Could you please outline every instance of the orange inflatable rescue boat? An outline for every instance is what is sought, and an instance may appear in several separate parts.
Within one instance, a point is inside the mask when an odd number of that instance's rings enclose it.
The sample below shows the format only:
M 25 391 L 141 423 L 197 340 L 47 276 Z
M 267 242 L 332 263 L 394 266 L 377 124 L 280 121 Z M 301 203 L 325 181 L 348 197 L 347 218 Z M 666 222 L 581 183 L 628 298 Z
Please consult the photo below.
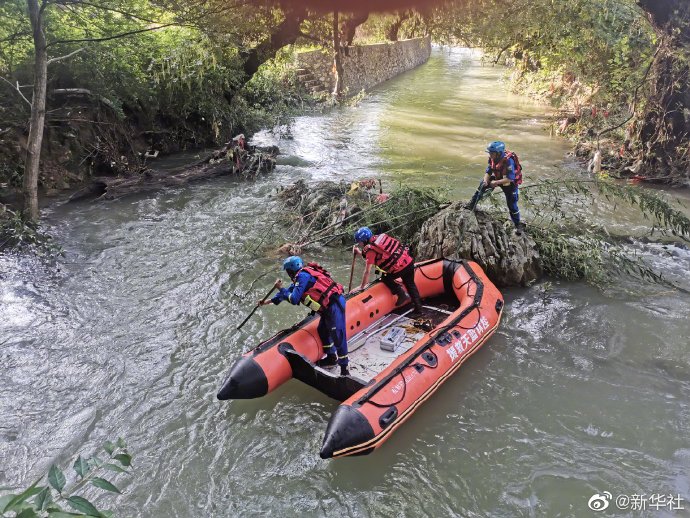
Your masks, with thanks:
M 291 328 L 280 332 L 248 352 L 232 367 L 217 395 L 220 400 L 256 398 L 265 395 L 291 378 L 295 378 L 342 402 L 333 414 L 327 427 L 320 455 L 325 458 L 368 454 L 378 447 L 472 355 L 484 344 L 498 327 L 504 298 L 475 262 L 438 259 L 415 265 L 415 281 L 425 305 L 421 316 L 408 306 L 395 307 L 396 296 L 380 281 L 373 282 L 364 290 L 348 296 L 346 307 L 350 376 L 340 376 L 315 365 L 322 354 L 322 345 L 316 330 L 319 315 L 309 316 Z

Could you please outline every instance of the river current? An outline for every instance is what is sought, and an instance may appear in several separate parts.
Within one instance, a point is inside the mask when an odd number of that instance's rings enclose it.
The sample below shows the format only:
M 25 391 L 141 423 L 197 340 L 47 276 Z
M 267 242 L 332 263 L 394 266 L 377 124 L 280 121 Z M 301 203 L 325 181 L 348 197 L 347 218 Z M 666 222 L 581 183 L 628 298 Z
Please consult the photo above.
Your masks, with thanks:
M 429 62 L 375 89 L 355 106 L 297 118 L 287 138 L 264 132 L 256 140 L 281 146 L 278 170 L 254 182 L 225 178 L 104 203 L 54 204 L 43 211 L 48 226 L 67 252 L 56 271 L 31 258 L 0 256 L 0 487 L 27 487 L 55 461 L 63 466 L 81 452 L 90 453 L 106 440 L 123 436 L 133 453 L 134 476 L 117 479 L 126 494 L 115 498 L 87 492 L 104 508 L 118 509 L 118 516 L 172 517 L 297 516 L 592 516 L 588 503 L 595 494 L 611 493 L 608 514 L 688 517 L 690 506 L 690 296 L 661 287 L 629 283 L 605 293 L 581 283 L 544 282 L 530 288 L 502 290 L 507 302 L 501 326 L 491 340 L 377 451 L 370 456 L 323 461 L 318 455 L 326 424 L 338 403 L 294 380 L 259 400 L 220 402 L 214 396 L 228 369 L 243 351 L 304 316 L 304 309 L 283 304 L 260 309 L 240 333 L 234 329 L 279 274 L 280 256 L 256 256 L 255 247 L 280 210 L 271 197 L 278 188 L 296 181 L 380 177 L 387 187 L 399 182 L 447 187 L 454 197 L 469 199 L 484 169 L 486 143 L 499 137 L 520 153 L 527 178 L 557 178 L 569 145 L 548 135 L 545 106 L 508 92 L 501 69 L 482 65 L 472 52 L 435 49 Z M 690 284 L 690 252 L 676 246 L 648 245 L 641 251 L 677 282 Z M 677 495 L 686 509 L 616 510 L 617 496 Z M 341 282 L 348 280 L 349 254 L 325 247 L 308 254 L 326 265 Z

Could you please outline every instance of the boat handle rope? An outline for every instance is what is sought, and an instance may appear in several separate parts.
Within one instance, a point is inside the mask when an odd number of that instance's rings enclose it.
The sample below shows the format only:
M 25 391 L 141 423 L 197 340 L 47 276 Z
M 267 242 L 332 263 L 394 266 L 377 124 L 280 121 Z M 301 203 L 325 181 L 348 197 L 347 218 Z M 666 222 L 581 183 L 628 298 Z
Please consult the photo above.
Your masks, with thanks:
M 455 286 L 453 283 L 453 288 L 459 290 L 464 286 L 467 285 L 467 294 L 469 297 L 469 283 L 472 279 L 471 278 L 469 279 L 458 286 Z
M 294 324 L 289 328 L 278 331 L 276 334 L 257 345 L 254 349 L 247 351 L 247 353 L 251 353 L 255 356 L 272 347 L 279 345 L 282 341 L 283 338 L 298 330 L 302 329 L 315 318 L 315 315 L 310 314 L 302 320 Z
M 478 314 L 477 319 L 477 321 L 474 326 L 470 327 L 465 327 L 459 323 L 455 325 L 460 328 L 465 330 L 476 329 L 479 324 L 481 320 L 481 309 L 479 306 L 475 306 L 474 310 L 475 309 L 476 309 Z
M 403 387 L 401 398 L 396 401 L 391 403 L 380 404 L 370 399 L 367 402 L 378 408 L 388 408 L 397 405 L 405 399 L 407 386 L 407 382 L 403 374 L 404 372 L 404 368 L 397 374 L 402 375 Z
M 453 327 L 464 318 L 479 305 L 483 296 L 483 284 L 471 268 L 468 268 L 464 261 L 460 261 L 460 265 L 466 270 L 477 287 L 472 304 L 462 311 L 460 315 L 448 324 L 439 329 L 435 335 L 429 335 L 429 340 L 416 351 L 413 356 L 409 357 L 402 365 L 396 368 L 396 372 L 389 374 L 379 381 L 364 395 L 352 404 L 360 406 L 371 401 L 371 398 L 375 395 L 395 377 L 420 356 L 421 354 L 434 345 L 437 337 L 446 332 Z
M 367 402 L 374 406 L 380 408 L 388 408 L 396 405 L 402 402 L 405 398 L 407 386 L 407 381 L 404 375 L 404 370 L 410 367 L 412 367 L 419 364 L 412 364 L 404 367 L 399 373 L 402 377 L 403 385 L 403 389 L 402 394 L 399 400 L 392 403 L 383 404 L 375 402 L 371 399 Z M 437 360 L 436 365 L 432 366 L 427 360 L 427 364 L 423 366 L 430 369 L 436 369 L 439 365 Z
M 431 280 L 437 280 L 443 277 L 443 272 L 437 277 L 431 277 L 425 273 L 423 269 L 421 268 L 422 267 L 418 268 L 420 272 L 426 279 Z

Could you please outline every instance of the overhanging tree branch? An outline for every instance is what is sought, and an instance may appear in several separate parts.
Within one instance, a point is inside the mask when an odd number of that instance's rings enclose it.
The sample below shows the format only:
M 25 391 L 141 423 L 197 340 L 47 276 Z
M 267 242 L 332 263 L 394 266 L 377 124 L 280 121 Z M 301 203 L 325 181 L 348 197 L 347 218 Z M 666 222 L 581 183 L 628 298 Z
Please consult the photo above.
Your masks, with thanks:
M 635 115 L 638 98 L 638 94 L 640 89 L 646 82 L 649 74 L 658 54 L 665 43 L 663 36 L 658 45 L 642 78 L 636 87 L 634 91 L 632 104 L 630 108 L 630 113 L 629 117 L 619 124 L 605 128 L 597 134 L 597 149 L 600 149 L 600 137 L 605 134 L 617 129 L 629 122 Z
M 357 27 L 367 21 L 369 14 L 370 13 L 367 11 L 353 13 L 351 17 L 344 22 L 342 30 L 341 44 L 345 46 L 351 46 L 354 38 Z
M 46 64 L 49 65 L 53 63 L 58 62 L 62 60 L 67 59 L 75 55 L 84 50 L 84 48 L 80 48 L 68 54 L 61 56 L 49 59 Z
M 107 11 L 117 13 L 130 18 L 149 23 L 159 23 L 159 21 L 146 18 L 130 12 L 118 9 L 104 5 L 95 3 L 87 2 L 80 0 L 72 0 L 63 2 L 61 2 L 65 5 L 78 5 L 83 6 L 92 7 L 99 10 Z
M 494 58 L 493 64 L 498 64 L 500 58 L 506 50 L 508 50 L 513 44 L 511 43 L 509 43 L 500 49 L 498 54 L 495 59 Z
M 113 40 L 147 32 L 149 32 L 172 26 L 178 26 L 178 23 L 168 23 L 153 27 L 117 34 L 112 36 L 97 38 L 88 38 L 64 40 L 58 40 L 48 43 L 46 47 L 50 47 L 59 44 L 73 43 L 90 42 L 100 42 Z
M 404 22 L 412 17 L 413 13 L 411 10 L 406 10 L 399 13 L 397 18 L 390 26 L 386 32 L 386 38 L 391 41 L 398 41 L 398 33 Z
M 31 33 L 27 31 L 22 31 L 11 34 L 4 38 L 0 39 L 0 43 L 11 42 L 15 42 L 22 39 L 27 39 L 27 40 L 31 38 Z
M 28 105 L 30 107 L 32 106 L 31 102 L 26 98 L 22 92 L 21 93 L 19 82 L 15 85 L 2 76 L 0 76 L 0 79 L 12 87 L 12 89 L 16 91 Z
M 300 27 L 302 22 L 307 16 L 306 8 L 302 7 L 295 7 L 295 9 L 289 9 L 284 12 L 285 19 L 273 29 L 269 37 L 256 46 L 246 51 L 241 52 L 240 54 L 244 60 L 243 70 L 247 78 L 251 78 L 265 61 L 275 56 L 276 52 L 283 47 L 288 44 L 294 43 L 300 35 Z
M 300 31 L 299 34 L 300 37 L 325 45 L 325 43 L 322 39 L 306 33 Z

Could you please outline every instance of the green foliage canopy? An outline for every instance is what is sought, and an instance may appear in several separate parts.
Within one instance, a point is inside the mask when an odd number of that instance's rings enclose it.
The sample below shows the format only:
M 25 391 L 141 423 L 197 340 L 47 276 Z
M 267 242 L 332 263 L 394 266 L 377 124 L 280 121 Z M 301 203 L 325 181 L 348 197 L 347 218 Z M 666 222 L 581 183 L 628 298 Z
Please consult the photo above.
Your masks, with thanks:
M 645 16 L 633 0 L 567 0 L 555 2 L 551 0 L 468 0 L 452 2 L 431 12 L 429 23 L 435 40 L 449 43 L 460 42 L 468 46 L 481 47 L 492 53 L 496 59 L 510 59 L 525 70 L 529 70 L 547 78 L 556 74 L 572 76 L 595 86 L 598 100 L 603 103 L 628 103 L 635 87 L 642 79 L 645 67 L 651 60 L 655 46 L 655 35 Z
M 83 51 L 49 66 L 48 96 L 57 89 L 82 89 L 108 101 L 122 118 L 137 114 L 166 129 L 185 128 L 205 128 L 205 133 L 218 139 L 232 130 L 256 129 L 262 122 L 253 118 L 268 116 L 267 110 L 253 109 L 265 96 L 284 101 L 276 87 L 267 83 L 275 78 L 279 86 L 286 87 L 279 72 L 286 70 L 280 63 L 258 80 L 245 88 L 247 78 L 242 67 L 244 53 L 270 35 L 270 28 L 282 17 L 280 9 L 267 6 L 234 5 L 230 2 L 152 2 L 148 0 L 73 0 L 47 3 L 45 22 L 50 58 L 67 55 L 79 49 Z M 30 98 L 33 73 L 33 45 L 25 0 L 6 0 L 0 7 L 0 74 L 5 80 L 0 83 L 0 111 L 18 126 L 25 124 L 28 108 L 13 86 L 19 82 L 23 94 Z

